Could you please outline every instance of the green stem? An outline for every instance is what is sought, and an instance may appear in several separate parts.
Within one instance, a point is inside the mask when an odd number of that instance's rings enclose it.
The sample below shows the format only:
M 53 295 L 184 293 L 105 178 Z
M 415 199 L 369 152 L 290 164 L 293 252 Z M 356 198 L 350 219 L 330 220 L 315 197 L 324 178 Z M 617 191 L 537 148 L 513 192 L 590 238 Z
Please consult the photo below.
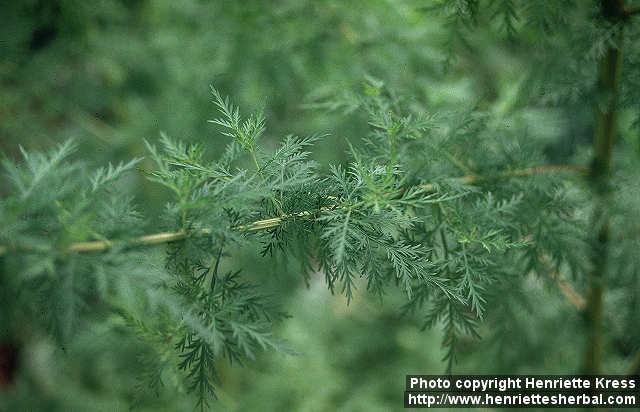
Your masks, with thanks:
M 214 269 L 211 278 L 210 286 L 210 290 L 213 291 L 215 287 L 218 277 L 219 269 L 219 265 L 222 259 L 223 251 L 225 242 L 225 238 L 224 235 L 221 239 L 220 247 L 217 255 L 215 261 Z
M 256 169 L 256 172 L 261 179 L 266 182 L 266 180 L 262 174 L 262 170 L 257 158 L 255 148 L 252 148 L 249 152 L 254 165 Z M 280 216 L 284 216 L 285 214 L 284 210 L 282 206 L 282 202 L 273 195 L 271 198 Z
M 457 339 L 455 325 L 452 318 L 455 316 L 452 298 L 448 300 L 448 323 L 445 327 L 445 340 L 449 345 L 449 350 L 447 354 L 447 360 L 446 375 L 452 375 L 455 361 Z M 443 258 L 447 266 L 447 275 L 449 279 L 452 273 L 448 270 L 449 264 L 449 252 L 444 225 L 444 220 L 443 216 L 445 213 L 444 209 L 441 204 L 437 204 L 437 214 L 440 227 L 439 230 L 440 239 L 442 244 L 443 252 Z
M 107 239 L 72 243 L 65 248 L 64 252 L 77 253 L 87 253 L 104 251 L 118 245 L 129 248 L 134 247 L 150 246 L 178 241 L 190 236 L 208 236 L 212 233 L 212 229 L 201 229 L 196 231 L 188 232 L 184 230 L 173 232 L 164 232 L 151 234 L 128 240 L 111 240 Z M 518 169 L 500 173 L 490 178 L 476 175 L 470 175 L 454 178 L 456 182 L 468 185 L 478 185 L 487 181 L 502 180 L 520 177 L 525 177 L 548 174 L 563 173 L 584 173 L 583 168 L 575 165 L 542 165 L 523 169 Z M 323 207 L 318 210 L 309 210 L 286 214 L 233 227 L 232 229 L 242 232 L 252 232 L 276 227 L 288 220 L 300 218 L 313 218 L 319 213 L 334 210 L 336 205 Z M 16 246 L 0 245 L 0 256 L 6 255 L 7 253 L 37 251 L 32 249 Z M 426 183 L 419 186 L 425 192 L 431 192 L 437 189 L 437 184 Z
M 260 167 L 256 154 L 254 149 L 250 150 L 250 155 L 256 169 L 257 174 L 262 177 L 261 167 Z
M 591 248 L 593 267 L 588 276 L 589 292 L 588 291 L 586 316 L 587 326 L 587 338 L 584 369 L 586 374 L 597 374 L 601 372 L 603 341 L 603 319 L 604 315 L 603 298 L 606 280 L 606 271 L 609 254 L 609 220 L 608 216 L 610 201 L 610 178 L 612 154 L 616 135 L 616 109 L 622 59 L 622 29 L 618 31 L 617 45 L 609 47 L 600 62 L 598 82 L 598 94 L 606 99 L 605 104 L 597 104 L 594 140 L 594 156 L 591 168 L 591 181 L 596 198 L 592 224 L 597 233 L 592 242 Z M 601 0 L 601 8 L 603 17 L 614 23 L 621 22 L 624 17 L 624 0 Z

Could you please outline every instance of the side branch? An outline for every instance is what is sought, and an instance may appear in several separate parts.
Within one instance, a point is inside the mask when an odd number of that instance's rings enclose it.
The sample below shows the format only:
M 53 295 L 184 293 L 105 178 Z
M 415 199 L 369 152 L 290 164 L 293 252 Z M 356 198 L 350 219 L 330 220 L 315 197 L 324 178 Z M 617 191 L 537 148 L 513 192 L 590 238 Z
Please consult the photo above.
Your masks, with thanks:
M 540 262 L 544 265 L 550 279 L 552 281 L 557 285 L 558 289 L 565 298 L 573 307 L 579 311 L 584 311 L 586 308 L 586 300 L 567 280 L 563 279 L 562 275 L 552 267 L 549 257 L 545 255 L 540 258 Z
M 181 231 L 176 232 L 164 232 L 142 236 L 126 242 L 126 245 L 130 247 L 138 246 L 162 244 L 184 239 L 188 236 L 187 232 Z M 105 250 L 113 246 L 115 242 L 108 240 L 97 241 L 79 242 L 71 244 L 68 249 L 69 252 L 92 252 Z M 202 236 L 209 234 L 210 230 L 201 230 L 198 234 Z
M 541 165 L 522 169 L 518 169 L 510 171 L 506 171 L 495 175 L 484 176 L 476 175 L 468 175 L 453 179 L 458 183 L 472 185 L 479 184 L 495 180 L 503 180 L 514 177 L 524 177 L 555 173 L 569 172 L 581 174 L 585 174 L 589 171 L 587 167 L 576 165 Z M 426 191 L 431 191 L 436 188 L 436 184 L 425 184 L 420 187 Z
M 112 240 L 101 240 L 71 243 L 66 250 L 67 252 L 80 253 L 87 253 L 104 251 L 118 245 L 122 245 L 127 248 L 157 245 L 182 240 L 190 236 L 207 236 L 212 233 L 210 229 L 202 229 L 194 232 L 177 231 L 173 232 L 162 232 L 143 236 L 126 241 Z M 543 165 L 503 172 L 493 176 L 468 175 L 453 179 L 462 184 L 474 185 L 493 180 L 502 180 L 514 177 L 523 177 L 554 173 L 570 172 L 582 174 L 588 172 L 585 167 L 574 165 Z M 297 218 L 307 218 L 316 215 L 318 211 L 302 211 L 299 212 L 256 221 L 251 223 L 234 227 L 234 229 L 243 232 L 257 231 L 276 227 L 287 220 Z M 422 190 L 431 191 L 436 190 L 436 184 L 430 183 L 421 185 Z M 8 247 L 0 245 L 0 256 L 4 255 L 9 251 Z M 331 207 L 325 207 L 318 210 L 321 212 L 331 210 Z

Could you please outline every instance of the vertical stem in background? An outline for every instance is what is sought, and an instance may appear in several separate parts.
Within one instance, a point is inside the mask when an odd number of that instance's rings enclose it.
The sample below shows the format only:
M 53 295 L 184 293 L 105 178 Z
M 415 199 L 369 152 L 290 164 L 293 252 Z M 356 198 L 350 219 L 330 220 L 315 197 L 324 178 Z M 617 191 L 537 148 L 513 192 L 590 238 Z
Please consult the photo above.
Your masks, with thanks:
M 591 168 L 591 180 L 595 197 L 595 207 L 592 225 L 596 232 L 591 248 L 593 267 L 588 277 L 589 288 L 586 313 L 587 327 L 587 337 L 585 359 L 585 374 L 600 374 L 603 343 L 603 294 L 605 285 L 609 243 L 609 226 L 608 209 L 610 197 L 610 181 L 611 159 L 616 133 L 616 109 L 618 89 L 622 59 L 621 45 L 623 32 L 620 27 L 615 45 L 609 46 L 600 62 L 598 84 L 598 104 L 596 108 L 596 120 L 594 138 L 594 156 Z M 620 22 L 624 17 L 624 0 L 601 0 L 601 9 L 603 17 L 612 22 Z
M 456 360 L 456 348 L 457 342 L 456 327 L 454 323 L 454 309 L 452 300 L 448 298 L 448 314 L 444 329 L 444 334 L 443 347 L 448 346 L 449 348 L 444 358 L 447 362 L 446 371 L 446 375 L 452 375 L 453 371 L 453 367 Z M 445 226 L 444 218 L 445 212 L 441 203 L 437 203 L 437 217 L 439 228 L 440 242 L 441 240 L 443 254 L 442 258 L 447 267 L 446 274 L 447 279 L 451 279 L 451 272 L 449 269 L 449 249 L 447 241 L 447 237 L 445 231 Z

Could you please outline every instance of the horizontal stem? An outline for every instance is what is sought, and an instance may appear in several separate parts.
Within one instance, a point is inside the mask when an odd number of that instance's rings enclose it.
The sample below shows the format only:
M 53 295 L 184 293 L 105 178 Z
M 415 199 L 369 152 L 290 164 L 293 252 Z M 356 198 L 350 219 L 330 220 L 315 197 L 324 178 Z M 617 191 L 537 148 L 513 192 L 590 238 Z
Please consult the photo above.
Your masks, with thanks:
M 187 237 L 187 233 L 183 231 L 176 232 L 164 232 L 142 236 L 126 242 L 127 247 L 128 246 L 155 245 L 181 240 Z M 101 251 L 109 248 L 113 246 L 115 242 L 108 240 L 102 240 L 100 241 L 96 241 L 80 242 L 74 243 L 69 246 L 68 251 L 73 252 L 88 252 Z M 200 230 L 199 234 L 203 236 L 211 232 L 210 230 Z
M 116 245 L 123 245 L 127 247 L 149 246 L 167 243 L 185 239 L 189 236 L 206 236 L 212 233 L 210 229 L 201 229 L 194 232 L 177 231 L 173 232 L 162 232 L 143 236 L 126 241 L 110 240 L 101 240 L 71 243 L 66 250 L 68 252 L 83 253 L 98 252 L 106 250 Z M 496 179 L 505 179 L 513 177 L 523 177 L 550 173 L 569 172 L 586 173 L 586 168 L 574 165 L 543 165 L 499 173 L 494 176 L 469 175 L 455 178 L 458 183 L 472 185 Z M 283 221 L 293 218 L 311 217 L 317 213 L 313 211 L 302 211 L 296 213 L 255 221 L 251 223 L 234 227 L 237 231 L 246 232 L 263 230 L 279 226 Z M 429 183 L 419 186 L 426 191 L 432 191 L 436 189 L 436 184 Z M 8 247 L 0 245 L 0 257 L 8 252 Z M 328 211 L 333 207 L 323 207 L 320 211 Z

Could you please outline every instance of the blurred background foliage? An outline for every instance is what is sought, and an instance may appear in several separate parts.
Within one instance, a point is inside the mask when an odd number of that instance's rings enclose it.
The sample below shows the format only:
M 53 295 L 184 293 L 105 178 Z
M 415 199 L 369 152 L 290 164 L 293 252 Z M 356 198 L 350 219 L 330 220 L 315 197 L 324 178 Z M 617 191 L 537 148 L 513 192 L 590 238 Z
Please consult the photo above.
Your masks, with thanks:
M 89 1 L 7 1 L 3 6 L 1 79 L 0 148 L 6 153 L 17 153 L 17 142 L 30 149 L 50 147 L 55 143 L 72 137 L 78 140 L 92 161 L 116 160 L 144 153 L 143 139 L 156 140 L 161 130 L 176 138 L 203 143 L 214 153 L 227 143 L 206 120 L 212 118 L 214 111 L 210 101 L 209 84 L 213 85 L 246 109 L 265 108 L 272 144 L 287 133 L 304 135 L 317 131 L 329 132 L 334 136 L 320 145 L 321 158 L 343 157 L 346 136 L 365 135 L 366 122 L 304 109 L 305 99 L 326 95 L 361 83 L 365 74 L 379 76 L 394 85 L 403 85 L 407 88 L 435 83 L 433 76 L 441 70 L 435 49 L 422 43 L 437 31 L 437 24 L 426 24 L 414 7 L 382 1 L 281 1 L 266 3 L 262 1 L 183 1 Z M 149 202 L 151 206 L 163 203 Z
M 216 156 L 227 141 L 207 120 L 215 117 L 209 89 L 210 83 L 245 109 L 264 108 L 268 123 L 265 145 L 274 145 L 286 134 L 328 133 L 313 151 L 320 162 L 344 162 L 348 141 L 357 144 L 368 128 L 366 116 L 344 104 L 325 103 L 333 96 L 348 98 L 347 90 L 360 90 L 366 77 L 384 80 L 388 88 L 429 109 L 480 108 L 500 116 L 518 108 L 524 69 L 530 61 L 529 51 L 510 36 L 509 22 L 501 20 L 477 27 L 472 36 L 452 35 L 451 25 L 458 24 L 428 2 L 405 0 L 254 0 L 234 1 L 104 0 L 93 2 L 74 0 L 6 0 L 0 8 L 0 151 L 11 157 L 19 157 L 18 144 L 28 149 L 44 149 L 72 137 L 81 145 L 76 156 L 95 166 L 145 155 L 143 139 L 154 142 L 162 131 L 173 137 L 202 143 L 210 156 Z M 252 250 L 234 256 L 244 271 L 273 292 L 292 316 L 276 331 L 299 355 L 260 354 L 257 364 L 244 368 L 221 366 L 220 410 L 334 410 L 369 411 L 399 409 L 406 373 L 440 373 L 444 370 L 439 331 L 420 331 L 420 319 L 399 316 L 402 296 L 388 296 L 384 304 L 360 292 L 348 307 L 344 298 L 332 295 L 315 277 L 308 286 L 290 262 L 268 265 Z M 31 349 L 29 379 L 42 390 L 36 397 L 26 384 L 13 386 L 4 406 L 27 405 L 34 410 L 87 410 L 126 410 L 131 403 L 136 371 L 128 370 L 137 349 L 129 337 L 89 329 L 60 353 L 44 343 Z M 578 316 L 558 294 L 532 281 L 527 299 L 504 300 L 510 311 L 492 311 L 500 318 L 501 330 L 482 330 L 483 341 L 465 346 L 456 373 L 562 373 L 578 363 L 582 342 L 573 327 Z M 531 129 L 531 137 L 548 143 L 549 158 L 562 163 L 576 154 L 571 147 L 590 141 L 591 109 L 568 99 L 552 110 L 542 106 L 525 110 L 519 120 Z M 154 216 L 162 207 L 167 194 L 133 173 L 126 182 L 145 215 Z M 180 410 L 189 406 L 182 393 L 153 400 L 153 410 Z M 497 334 L 508 335 L 501 345 L 490 345 Z M 627 129 L 633 122 L 633 116 L 622 117 Z M 520 41 L 535 40 L 524 31 Z

